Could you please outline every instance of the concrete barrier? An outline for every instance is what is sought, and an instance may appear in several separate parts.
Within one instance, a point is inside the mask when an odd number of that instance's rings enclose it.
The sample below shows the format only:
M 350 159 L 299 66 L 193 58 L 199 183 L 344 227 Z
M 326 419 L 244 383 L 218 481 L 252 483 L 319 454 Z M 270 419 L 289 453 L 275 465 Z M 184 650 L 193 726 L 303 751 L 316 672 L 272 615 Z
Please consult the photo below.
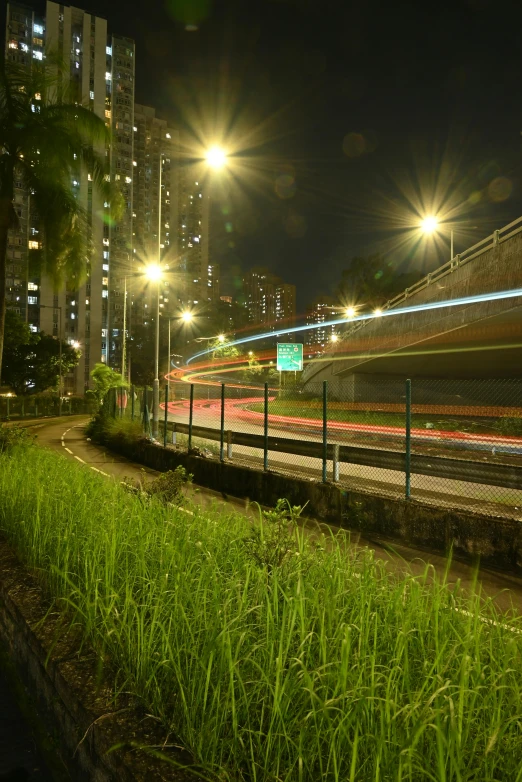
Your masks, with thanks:
M 297 478 L 273 472 L 266 472 L 178 450 L 164 448 L 144 440 L 130 446 L 120 446 L 114 449 L 131 460 L 160 471 L 174 470 L 180 465 L 193 475 L 195 483 L 224 494 L 257 502 L 266 506 L 274 506 L 279 498 L 285 498 L 293 505 L 306 505 L 306 514 L 319 520 L 361 532 L 366 535 L 380 535 L 445 555 L 452 551 L 454 556 L 467 560 L 479 560 L 489 567 L 522 573 L 522 526 L 519 521 L 444 507 L 439 507 L 418 501 L 384 497 L 344 489 L 332 483 L 319 483 L 314 480 Z

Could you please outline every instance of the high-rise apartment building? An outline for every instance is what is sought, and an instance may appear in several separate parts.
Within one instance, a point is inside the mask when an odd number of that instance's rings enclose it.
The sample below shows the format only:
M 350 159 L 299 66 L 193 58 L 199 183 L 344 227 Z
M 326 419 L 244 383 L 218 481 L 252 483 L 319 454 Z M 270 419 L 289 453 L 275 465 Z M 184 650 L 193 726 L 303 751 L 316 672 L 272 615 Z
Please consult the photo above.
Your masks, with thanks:
M 99 360 L 121 370 L 124 320 L 127 334 L 134 324 L 154 324 L 156 288 L 137 276 L 149 262 L 170 267 L 160 287 L 160 312 L 170 317 L 187 308 L 203 314 L 207 305 L 219 301 L 219 266 L 209 258 L 209 197 L 189 167 L 179 169 L 179 133 L 150 108 L 135 103 L 135 46 L 132 40 L 113 34 L 108 37 L 106 20 L 74 7 L 47 2 L 44 17 L 19 3 L 8 3 L 6 26 L 6 56 L 30 70 L 33 62 L 45 59 L 46 52 L 56 50 L 66 65 L 62 77 L 72 99 L 88 107 L 103 120 L 112 133 L 110 147 L 97 150 L 109 157 L 111 181 L 119 187 L 124 201 L 123 213 L 117 221 L 111 219 L 110 206 L 97 192 L 87 171 L 76 174 L 72 182 L 74 193 L 85 210 L 92 231 L 93 253 L 88 263 L 85 283 L 79 289 L 67 281 L 64 290 L 56 292 L 48 279 L 29 276 L 28 250 L 40 247 L 37 217 L 31 209 L 30 198 L 22 181 L 17 182 L 15 200 L 20 226 L 10 232 L 7 267 L 8 305 L 25 318 L 34 332 L 41 330 L 79 346 L 82 355 L 78 366 L 65 381 L 66 391 L 82 394 L 90 385 L 90 371 Z
M 312 304 L 306 311 L 306 324 L 312 326 L 319 326 L 306 332 L 305 343 L 305 352 L 308 357 L 312 357 L 321 353 L 332 344 L 332 339 L 336 337 L 338 329 L 337 325 L 325 326 L 319 325 L 343 317 L 345 310 L 339 304 L 335 304 L 334 300 L 328 297 L 323 297 Z
M 132 251 L 132 214 L 134 71 L 134 41 L 114 35 L 107 39 L 107 21 L 74 7 L 47 1 L 45 17 L 40 18 L 30 9 L 18 3 L 8 3 L 6 22 L 6 56 L 30 69 L 34 60 L 42 60 L 48 51 L 56 51 L 65 65 L 61 78 L 70 95 L 69 99 L 88 107 L 101 118 L 112 131 L 112 142 L 109 149 L 97 151 L 109 155 L 111 178 L 118 182 L 125 201 L 123 216 L 115 225 L 110 218 L 110 207 L 93 188 L 90 175 L 86 172 L 77 173 L 72 183 L 74 192 L 85 211 L 92 231 L 93 253 L 88 264 L 85 283 L 79 289 L 67 280 L 64 290 L 56 292 L 47 278 L 30 278 L 28 264 L 28 250 L 39 243 L 37 215 L 31 210 L 30 198 L 22 183 L 17 186 L 15 200 L 20 216 L 20 227 L 10 231 L 8 257 L 8 304 L 25 317 L 32 331 L 44 331 L 72 343 L 78 343 L 82 354 L 79 365 L 65 381 L 65 390 L 81 394 L 90 385 L 90 372 L 96 362 L 111 360 L 117 349 L 121 317 L 121 275 L 128 266 Z
M 187 167 L 180 172 L 179 183 L 179 231 L 178 235 L 179 269 L 184 280 L 183 291 L 181 298 L 184 306 L 203 313 L 207 305 L 219 301 L 220 286 L 219 279 L 219 265 L 211 263 L 209 255 L 209 197 L 204 191 L 201 183 L 195 180 L 191 167 Z
M 160 311 L 168 316 L 174 315 L 177 308 L 179 281 L 176 271 L 178 262 L 178 178 L 179 132 L 157 117 L 154 108 L 134 104 L 134 156 L 133 209 L 134 213 L 133 236 L 133 268 L 137 271 L 150 263 L 159 263 L 173 272 L 166 274 L 160 289 Z M 153 321 L 156 288 L 136 279 L 129 287 L 130 305 L 128 325 L 142 325 Z
M 255 326 L 264 326 L 271 330 L 275 330 L 287 325 L 290 329 L 295 325 L 296 311 L 296 289 L 295 285 L 284 283 L 281 279 L 264 268 L 256 267 L 243 277 L 243 293 L 250 323 Z
M 135 173 L 134 158 L 135 50 L 134 40 L 112 34 L 106 48 L 105 98 L 105 119 L 107 127 L 111 129 L 111 143 L 108 151 L 110 160 L 110 177 L 123 195 L 124 205 L 123 213 L 117 221 L 104 219 L 103 232 L 102 295 L 106 303 L 102 328 L 102 360 L 116 368 L 121 369 L 124 317 L 125 276 L 132 272 L 133 230 L 133 181 Z M 105 215 L 109 212 L 109 204 L 104 203 Z

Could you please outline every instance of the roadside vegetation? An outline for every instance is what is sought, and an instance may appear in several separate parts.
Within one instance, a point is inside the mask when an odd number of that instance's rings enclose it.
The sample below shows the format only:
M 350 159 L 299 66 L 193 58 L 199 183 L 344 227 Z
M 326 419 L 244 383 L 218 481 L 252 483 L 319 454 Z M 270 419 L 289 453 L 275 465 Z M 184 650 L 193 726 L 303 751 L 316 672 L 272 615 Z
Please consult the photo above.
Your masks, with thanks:
M 451 588 L 428 568 L 423 577 L 393 577 L 370 551 L 349 549 L 343 535 L 313 542 L 296 524 L 300 511 L 283 502 L 253 525 L 237 515 L 182 509 L 165 502 L 163 487 L 145 502 L 121 486 L 12 435 L 9 445 L 0 450 L 0 529 L 61 608 L 79 623 L 104 664 L 112 670 L 115 692 L 133 692 L 143 707 L 163 722 L 166 738 L 189 749 L 209 778 L 229 782 L 373 782 L 377 780 L 423 781 L 522 780 L 522 620 L 499 615 L 491 602 L 463 596 L 458 587 Z
M 522 436 L 522 417 L 502 417 L 498 418 L 486 417 L 475 418 L 466 416 L 452 415 L 443 416 L 436 414 L 412 413 L 412 427 L 432 429 L 444 431 L 469 432 L 477 434 L 501 434 L 507 436 Z M 405 414 L 398 412 L 388 412 L 376 410 L 350 410 L 328 405 L 328 422 L 338 422 L 360 424 L 372 426 L 386 426 L 404 429 L 405 423 Z M 322 402 L 318 400 L 310 400 L 299 402 L 293 400 L 277 399 L 269 404 L 269 415 L 279 415 L 315 419 L 322 419 Z M 260 413 L 264 411 L 263 403 L 248 404 L 247 409 Z

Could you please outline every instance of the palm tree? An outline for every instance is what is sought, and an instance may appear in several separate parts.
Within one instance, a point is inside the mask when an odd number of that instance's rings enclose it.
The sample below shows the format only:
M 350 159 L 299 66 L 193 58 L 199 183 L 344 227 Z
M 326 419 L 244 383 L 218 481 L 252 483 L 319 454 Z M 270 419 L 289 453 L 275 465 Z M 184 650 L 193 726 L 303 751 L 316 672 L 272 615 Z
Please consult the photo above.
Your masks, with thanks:
M 14 203 L 15 182 L 22 181 L 30 194 L 31 212 L 37 216 L 40 243 L 39 250 L 30 250 L 31 267 L 48 276 L 56 288 L 66 280 L 80 284 L 92 251 L 92 244 L 87 216 L 74 194 L 73 181 L 82 171 L 89 174 L 94 186 L 112 203 L 113 208 L 122 201 L 112 188 L 108 174 L 108 159 L 105 152 L 109 140 L 104 121 L 87 108 L 75 102 L 74 97 L 62 84 L 63 65 L 56 56 L 50 55 L 42 63 L 34 62 L 30 70 L 4 61 L 0 66 L 0 376 L 1 371 L 6 305 L 6 257 L 9 229 L 16 228 L 18 221 Z

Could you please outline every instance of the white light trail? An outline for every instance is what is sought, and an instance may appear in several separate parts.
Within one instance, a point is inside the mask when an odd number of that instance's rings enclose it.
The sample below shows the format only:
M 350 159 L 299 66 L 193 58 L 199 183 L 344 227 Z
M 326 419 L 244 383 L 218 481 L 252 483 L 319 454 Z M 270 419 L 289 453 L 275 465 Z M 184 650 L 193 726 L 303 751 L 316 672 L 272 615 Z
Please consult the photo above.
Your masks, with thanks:
M 451 307 L 469 305 L 510 298 L 522 297 L 522 289 L 515 289 L 510 291 L 494 292 L 438 302 L 433 302 L 406 307 L 381 311 L 377 313 L 370 313 L 314 324 L 282 329 L 278 331 L 272 331 L 261 334 L 244 337 L 229 343 L 229 347 L 255 341 L 288 334 L 340 325 L 346 323 L 352 324 L 358 321 L 364 321 L 387 317 L 414 313 Z M 198 358 L 213 352 L 214 348 L 209 348 L 193 355 L 187 360 L 187 364 Z

